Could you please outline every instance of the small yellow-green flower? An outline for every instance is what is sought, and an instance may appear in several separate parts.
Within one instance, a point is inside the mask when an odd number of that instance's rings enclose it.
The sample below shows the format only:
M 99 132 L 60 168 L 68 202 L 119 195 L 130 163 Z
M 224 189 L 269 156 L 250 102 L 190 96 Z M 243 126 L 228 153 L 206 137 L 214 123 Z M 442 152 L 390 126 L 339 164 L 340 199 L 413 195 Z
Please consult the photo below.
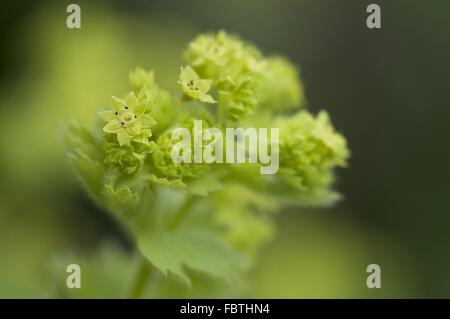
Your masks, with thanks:
M 129 81 L 131 86 L 135 92 L 139 92 L 143 87 L 154 87 L 155 85 L 155 81 L 154 72 L 152 71 L 147 71 L 139 67 L 129 73 Z
M 199 75 L 189 66 L 182 68 L 181 69 L 178 82 L 181 86 L 185 94 L 191 98 L 195 100 L 199 100 L 206 103 L 217 103 L 207 92 L 211 89 L 212 80 L 204 79 L 200 79 Z
M 121 146 L 129 146 L 133 142 L 145 144 L 149 143 L 148 138 L 152 136 L 150 128 L 157 123 L 150 115 L 145 113 L 145 104 L 137 98 L 132 91 L 127 97 L 125 101 L 116 97 L 112 97 L 112 104 L 113 110 L 103 111 L 98 114 L 108 123 L 103 127 L 103 132 L 111 134 L 116 134 L 118 144 Z

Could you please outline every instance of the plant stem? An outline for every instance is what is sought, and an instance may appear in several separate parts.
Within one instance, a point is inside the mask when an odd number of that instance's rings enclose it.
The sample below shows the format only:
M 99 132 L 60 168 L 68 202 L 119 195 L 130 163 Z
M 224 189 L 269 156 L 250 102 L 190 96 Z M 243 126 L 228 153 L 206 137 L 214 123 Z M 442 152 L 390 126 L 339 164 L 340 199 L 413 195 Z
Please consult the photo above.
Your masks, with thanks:
M 146 287 L 148 283 L 152 268 L 150 264 L 143 258 L 142 258 L 139 266 L 139 270 L 135 278 L 133 286 L 131 291 L 129 295 L 129 298 L 136 299 L 141 298 Z

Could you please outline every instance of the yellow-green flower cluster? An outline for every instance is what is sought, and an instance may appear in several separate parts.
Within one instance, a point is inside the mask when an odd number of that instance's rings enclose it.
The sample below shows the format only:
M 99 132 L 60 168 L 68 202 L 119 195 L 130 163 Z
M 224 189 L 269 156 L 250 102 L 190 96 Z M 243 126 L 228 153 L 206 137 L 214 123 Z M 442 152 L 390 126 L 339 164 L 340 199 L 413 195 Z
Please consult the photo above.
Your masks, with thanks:
M 286 117 L 278 120 L 277 123 L 280 129 L 280 166 L 285 169 L 291 170 L 295 178 L 295 184 L 300 190 L 313 191 L 318 188 L 329 187 L 332 180 L 332 168 L 346 165 L 349 154 L 345 138 L 340 134 L 335 131 L 326 112 L 321 112 L 315 117 L 305 111 L 301 111 L 290 117 Z
M 235 77 L 246 71 L 261 71 L 264 63 L 261 54 L 258 49 L 251 45 L 240 40 L 238 37 L 230 35 L 223 31 L 221 31 L 216 34 L 204 34 L 197 37 L 190 43 L 185 53 L 185 57 L 188 64 L 192 66 L 202 77 L 218 80 L 224 80 L 226 76 Z
M 286 202 L 299 205 L 327 203 L 338 197 L 331 189 L 335 168 L 346 166 L 349 153 L 345 138 L 334 130 L 326 111 L 314 116 L 305 110 L 299 110 L 305 99 L 297 68 L 285 58 L 278 56 L 265 57 L 252 45 L 222 31 L 217 33 L 200 35 L 191 42 L 185 52 L 185 65 L 180 70 L 178 82 L 181 93 L 172 95 L 158 86 L 153 73 L 139 68 L 131 72 L 129 78 L 131 91 L 121 98 L 112 97 L 110 109 L 99 113 L 103 123 L 91 131 L 78 126 L 71 126 L 66 141 L 70 149 L 70 158 L 85 187 L 95 200 L 118 217 L 127 227 L 145 258 L 163 273 L 170 272 L 188 280 L 189 268 L 230 280 L 242 269 L 242 264 L 248 266 L 261 245 L 271 238 L 274 230 L 272 215 Z M 270 151 L 278 152 L 279 160 L 276 173 L 272 175 L 260 175 L 262 162 L 237 164 L 226 162 L 213 163 L 197 162 L 196 155 L 212 149 L 203 133 L 208 128 L 217 128 L 224 138 L 222 155 L 228 155 L 227 146 L 239 140 L 241 136 L 228 136 L 226 128 L 279 128 L 279 148 L 269 146 Z M 176 141 L 173 129 L 186 128 Z M 174 161 L 174 152 L 190 152 L 177 155 L 183 162 Z M 202 122 L 201 129 L 195 129 L 195 120 Z M 263 140 L 258 140 L 260 157 Z M 190 147 L 183 144 L 190 138 Z
M 152 133 L 151 128 L 157 123 L 150 114 L 152 107 L 152 97 L 148 88 L 153 84 L 153 75 L 140 69 L 138 69 L 130 74 L 130 82 L 135 91 L 131 91 L 123 100 L 113 96 L 111 102 L 112 109 L 100 112 L 99 115 L 107 123 L 103 128 L 106 143 L 104 147 L 106 155 L 105 159 L 105 163 L 118 165 L 125 174 L 132 174 L 139 170 L 143 166 L 145 157 L 155 149 L 156 144 L 150 140 Z
M 272 112 L 280 112 L 298 107 L 304 103 L 304 93 L 302 84 L 300 82 L 299 73 L 296 67 L 291 62 L 284 58 L 277 56 L 266 58 L 266 65 L 263 74 L 260 75 L 256 92 L 255 93 L 259 100 L 259 108 Z
M 256 88 L 258 79 L 256 76 L 264 70 L 265 62 L 259 51 L 254 47 L 245 43 L 236 37 L 229 35 L 223 31 L 216 34 L 199 35 L 195 40 L 191 42 L 185 53 L 185 57 L 188 64 L 203 81 L 209 81 L 219 103 L 219 108 L 221 108 L 221 120 L 236 120 L 252 113 L 257 105 L 257 100 L 254 93 Z M 195 99 L 189 92 L 186 86 L 182 84 L 184 93 Z M 180 82 L 183 83 L 181 79 L 183 75 L 183 70 L 180 76 Z
M 173 179 L 193 178 L 197 177 L 207 170 L 209 166 L 204 163 L 194 163 L 194 140 L 203 137 L 194 135 L 193 125 L 194 117 L 189 117 L 175 126 L 178 128 L 185 128 L 189 130 L 191 138 L 191 148 L 189 156 L 191 159 L 191 163 L 175 163 L 172 158 L 172 152 L 178 141 L 172 139 L 171 130 L 167 131 L 159 137 L 156 143 L 157 148 L 152 157 L 153 159 L 153 163 L 161 175 Z M 209 126 L 207 121 L 202 121 L 202 125 L 205 129 Z

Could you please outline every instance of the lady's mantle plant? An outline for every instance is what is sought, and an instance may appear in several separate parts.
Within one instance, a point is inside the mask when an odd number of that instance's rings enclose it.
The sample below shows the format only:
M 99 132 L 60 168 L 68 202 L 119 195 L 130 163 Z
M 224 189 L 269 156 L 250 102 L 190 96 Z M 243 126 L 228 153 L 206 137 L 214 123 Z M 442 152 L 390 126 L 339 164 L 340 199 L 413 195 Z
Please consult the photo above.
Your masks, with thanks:
M 273 231 L 273 216 L 283 204 L 326 204 L 336 200 L 339 195 L 330 189 L 333 182 L 333 168 L 345 166 L 349 154 L 344 137 L 334 130 L 325 111 L 314 116 L 301 108 L 304 103 L 303 91 L 296 68 L 285 58 L 277 56 L 263 56 L 257 48 L 224 32 L 197 36 L 188 46 L 184 54 L 186 64 L 181 67 L 178 81 L 180 92 L 172 94 L 156 85 L 153 71 L 148 72 L 139 68 L 129 74 L 131 91 L 122 97 L 112 97 L 110 107 L 98 114 L 98 125 L 91 129 L 78 125 L 70 125 L 65 136 L 70 159 L 83 185 L 94 200 L 112 214 L 135 241 L 141 253 L 149 263 L 143 268 L 142 279 L 150 265 L 165 274 L 170 272 L 190 283 L 189 271 L 197 271 L 230 281 L 250 266 L 260 246 L 271 238 Z M 193 120 L 201 120 L 204 127 L 263 127 L 280 129 L 279 153 L 280 167 L 276 175 L 260 175 L 259 164 L 236 164 L 174 163 L 171 154 L 174 143 L 170 135 L 174 128 L 183 127 L 192 130 Z

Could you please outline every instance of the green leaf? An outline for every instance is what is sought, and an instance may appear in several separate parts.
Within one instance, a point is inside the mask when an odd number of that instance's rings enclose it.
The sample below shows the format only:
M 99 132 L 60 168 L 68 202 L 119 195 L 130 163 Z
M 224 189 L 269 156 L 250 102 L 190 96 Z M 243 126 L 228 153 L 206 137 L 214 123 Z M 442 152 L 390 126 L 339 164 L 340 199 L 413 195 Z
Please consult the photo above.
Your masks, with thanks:
M 125 298 L 129 294 L 130 286 L 136 275 L 136 270 L 141 257 L 137 254 L 131 254 L 123 250 L 121 246 L 114 242 L 107 242 L 96 248 L 94 254 L 78 252 L 76 254 L 67 252 L 53 256 L 47 265 L 49 285 L 53 288 L 49 292 L 51 298 Z M 67 289 L 66 283 L 67 273 L 66 274 L 67 265 L 74 263 L 75 260 L 81 269 L 82 283 L 80 289 Z
M 342 195 L 335 191 L 326 188 L 322 189 L 316 189 L 299 192 L 299 189 L 288 189 L 284 188 L 282 193 L 277 194 L 278 201 L 284 205 L 307 207 L 313 206 L 320 207 L 329 207 L 337 202 L 342 199 Z
M 190 280 L 185 270 L 186 267 L 229 281 L 234 281 L 237 270 L 239 271 L 241 264 L 241 259 L 239 255 L 214 234 L 201 229 L 176 229 L 172 231 L 165 231 L 159 230 L 146 233 L 142 233 L 138 235 L 138 246 L 144 256 L 157 268 L 166 275 L 171 272 L 179 276 L 190 285 Z
M 176 188 L 183 188 L 187 186 L 183 183 L 181 179 L 176 179 L 170 180 L 167 178 L 160 178 L 155 175 L 151 174 L 144 177 L 143 178 L 143 179 L 147 179 L 151 183 L 169 187 Z
M 139 196 L 131 191 L 129 187 L 123 187 L 116 190 L 110 185 L 105 185 L 105 195 L 107 195 L 114 203 L 118 204 L 133 203 L 137 203 L 139 199 Z
M 82 183 L 90 195 L 96 200 L 101 201 L 103 185 L 102 184 L 105 173 L 105 169 L 101 163 L 94 161 L 80 151 L 70 154 L 70 159 Z
M 186 182 L 187 186 L 188 186 L 187 191 L 192 194 L 196 195 L 205 196 L 209 193 L 217 191 L 223 188 L 223 185 L 219 178 L 220 178 L 219 174 L 207 173 L 202 176 L 198 178 L 192 179 Z

